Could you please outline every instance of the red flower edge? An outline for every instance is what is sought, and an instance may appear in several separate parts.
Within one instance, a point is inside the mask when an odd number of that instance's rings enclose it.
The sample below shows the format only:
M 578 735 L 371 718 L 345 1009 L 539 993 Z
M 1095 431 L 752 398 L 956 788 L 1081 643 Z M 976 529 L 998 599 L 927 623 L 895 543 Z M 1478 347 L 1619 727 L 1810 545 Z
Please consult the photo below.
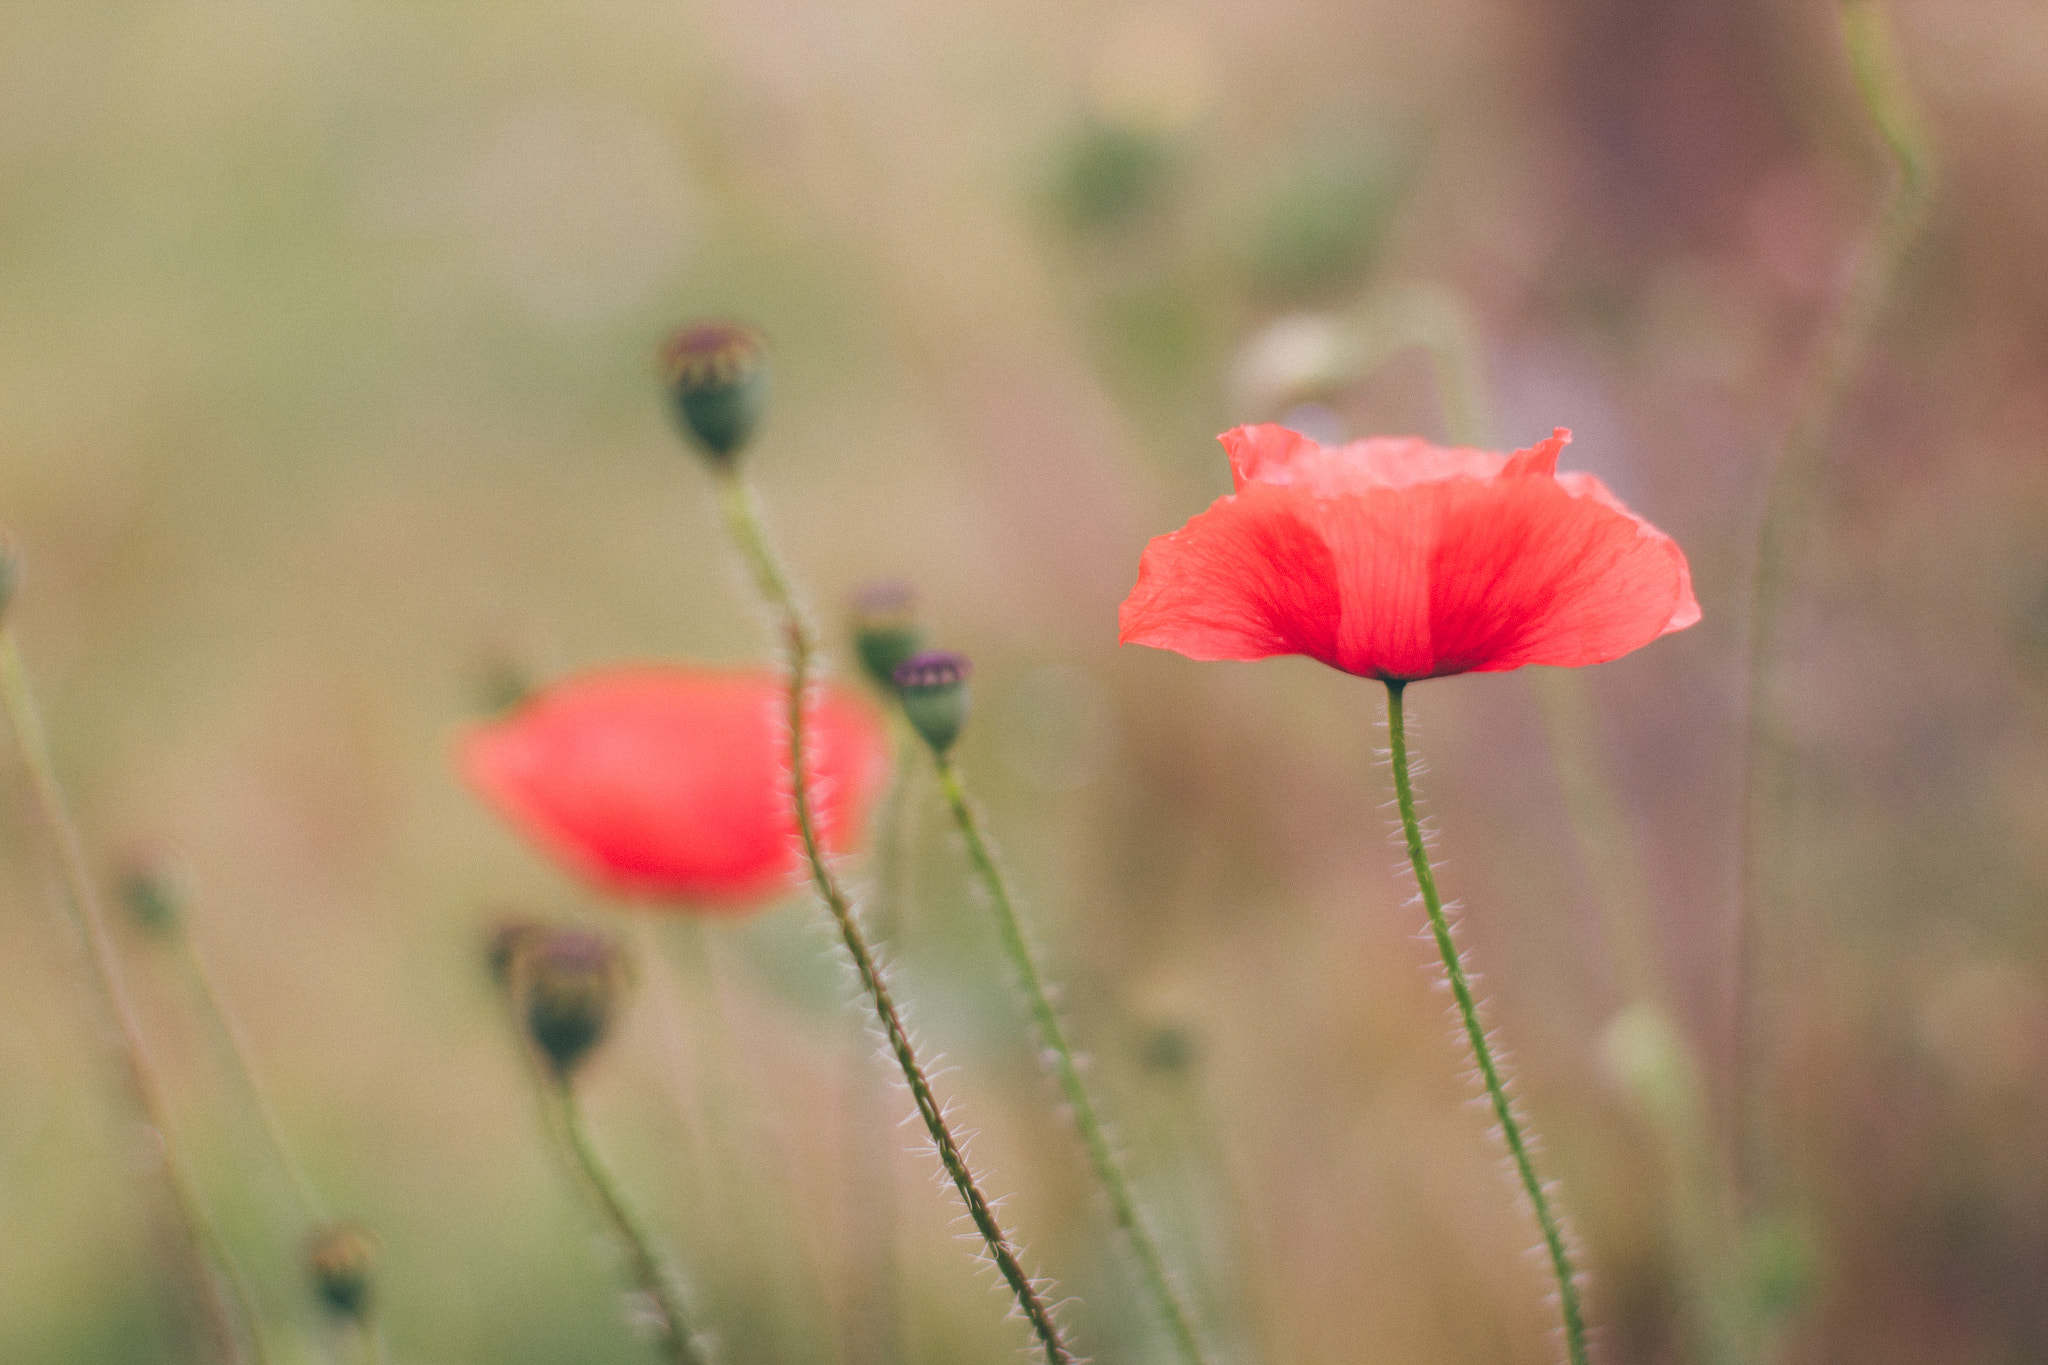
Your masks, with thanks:
M 793 886 L 803 869 L 789 781 L 786 679 L 771 672 L 641 664 L 574 675 L 540 691 L 503 718 L 471 727 L 459 740 L 457 765 L 474 789 L 535 844 L 601 889 L 629 900 L 712 911 L 739 911 L 759 905 Z M 808 767 L 821 843 L 833 853 L 856 844 L 869 807 L 887 776 L 885 729 L 871 707 L 848 689 L 825 683 L 817 688 L 806 711 Z
M 1700 619 L 1686 560 L 1675 541 L 1627 509 L 1595 476 L 1555 471 L 1568 430 L 1512 455 L 1404 438 L 1375 438 L 1328 448 L 1283 427 L 1269 424 L 1237 428 L 1222 435 L 1237 488 L 1175 532 L 1152 540 L 1142 556 L 1137 585 L 1120 609 L 1120 640 L 1179 652 L 1197 660 L 1250 660 L 1299 653 L 1356 675 L 1403 681 L 1535 664 L 1576 666 L 1609 661 Z

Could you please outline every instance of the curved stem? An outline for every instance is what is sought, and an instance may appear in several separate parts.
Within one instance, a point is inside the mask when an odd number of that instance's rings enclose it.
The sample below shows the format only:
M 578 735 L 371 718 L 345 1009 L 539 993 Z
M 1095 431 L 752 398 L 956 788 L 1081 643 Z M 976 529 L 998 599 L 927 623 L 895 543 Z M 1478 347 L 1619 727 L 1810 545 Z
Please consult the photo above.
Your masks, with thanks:
M 232 1363 L 244 1359 L 243 1340 L 259 1365 L 268 1358 L 253 1294 L 203 1202 L 178 1143 L 143 1033 L 130 1000 L 77 830 L 70 817 L 50 753 L 43 725 L 12 628 L 0 625 L 0 706 L 7 714 L 39 808 L 57 851 L 71 917 L 85 941 L 103 999 L 117 1026 L 125 1067 L 138 1110 L 162 1143 L 165 1175 L 204 1285 L 207 1312 L 225 1359 Z
M 653 1241 L 589 1138 L 570 1078 L 549 1072 L 543 1084 L 555 1101 L 561 1131 L 567 1147 L 628 1254 L 633 1279 L 654 1304 L 658 1314 L 657 1343 L 664 1356 L 675 1365 L 708 1365 L 708 1359 L 690 1329 L 678 1293 L 655 1251 Z
M 1574 1271 L 1558 1219 L 1553 1212 L 1482 1025 L 1451 927 L 1443 910 L 1417 816 L 1404 729 L 1403 696 L 1405 681 L 1386 682 L 1392 769 L 1407 848 L 1456 1005 L 1489 1098 L 1524 1189 L 1532 1205 L 1556 1277 L 1568 1356 L 1573 1365 L 1587 1365 L 1586 1333 Z
M 1933 201 L 1929 158 L 1897 63 L 1889 21 L 1878 0 L 1839 0 L 1843 31 L 1860 99 L 1894 163 L 1894 176 L 1869 247 L 1823 339 L 1778 456 L 1758 532 L 1748 634 L 1747 703 L 1741 866 L 1732 1000 L 1734 1115 L 1733 1146 L 1738 1187 L 1745 1204 L 1756 1203 L 1761 1172 L 1761 1072 L 1765 1033 L 1755 997 L 1762 960 L 1762 926 L 1782 872 L 1780 843 L 1772 838 L 1790 804 L 1791 744 L 1780 729 L 1773 687 L 1773 655 L 1785 602 L 1820 485 L 1823 443 L 1907 256 L 1925 227 Z
M 1097 1115 L 1056 1009 L 1053 1005 L 1001 871 L 986 842 L 953 763 L 945 754 L 934 754 L 938 775 L 951 811 L 996 914 L 1000 938 L 1011 963 L 1094 1172 L 1110 1204 L 1113 1218 L 1129 1243 L 1146 1287 L 1186 1365 L 1206 1365 L 1206 1359 L 1194 1330 L 1190 1311 L 1176 1290 L 1155 1239 L 1145 1223 L 1125 1173 Z
M 799 833 L 812 881 L 837 926 L 944 1167 L 966 1205 L 969 1214 L 1051 1365 L 1069 1365 L 1074 1360 L 1041 1294 L 1032 1283 L 976 1181 L 942 1111 L 850 901 L 829 865 L 817 833 L 808 773 L 805 737 L 805 708 L 815 645 L 763 529 L 746 486 L 733 470 L 716 468 L 726 521 L 766 603 L 780 619 L 789 661 L 788 713 L 792 790 Z

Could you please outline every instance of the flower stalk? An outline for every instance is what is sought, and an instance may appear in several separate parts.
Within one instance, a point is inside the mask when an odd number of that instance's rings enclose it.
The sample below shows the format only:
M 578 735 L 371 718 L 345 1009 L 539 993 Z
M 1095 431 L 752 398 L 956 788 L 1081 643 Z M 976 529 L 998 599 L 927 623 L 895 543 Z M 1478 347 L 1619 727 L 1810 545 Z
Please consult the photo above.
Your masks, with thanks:
M 244 1032 L 219 992 L 210 967 L 181 914 L 173 926 L 206 1011 L 236 1073 L 257 1114 L 262 1129 L 295 1194 L 302 1215 L 316 1230 L 335 1227 L 322 1199 L 287 1138 L 280 1117 L 255 1068 Z M 377 1365 L 386 1360 L 388 1352 L 373 1295 L 364 1295 L 350 1314 L 363 1357 Z
M 654 1308 L 657 1348 L 672 1365 L 709 1365 L 708 1357 L 692 1330 L 675 1286 L 659 1258 L 650 1235 L 591 1139 L 569 1074 L 543 1071 L 542 1089 L 553 1110 L 565 1146 L 627 1254 L 630 1277 Z
M 1536 1171 L 1530 1147 L 1489 1044 L 1435 880 L 1417 814 L 1405 735 L 1403 700 L 1405 681 L 1387 680 L 1388 720 L 1392 770 L 1407 849 L 1456 1006 L 1491 1104 L 1523 1188 L 1532 1206 L 1557 1283 L 1567 1353 L 1571 1365 L 1588 1365 L 1585 1324 L 1575 1274 L 1562 1229 Z
M 792 794 L 803 851 L 814 886 L 832 916 L 909 1087 L 920 1116 L 944 1166 L 1001 1275 L 1009 1287 L 1050 1365 L 1070 1365 L 1074 1360 L 1041 1293 L 1023 1269 L 1016 1252 L 971 1171 L 930 1085 L 868 939 L 828 860 L 817 830 L 808 771 L 805 710 L 816 646 L 777 557 L 764 532 L 750 489 L 730 462 L 706 462 L 718 486 L 725 522 L 766 606 L 777 616 L 787 654 L 789 747 Z
M 166 1180 L 200 1275 L 207 1315 L 224 1360 L 233 1365 L 249 1360 L 261 1365 L 268 1359 L 254 1296 L 205 1204 L 180 1148 L 141 1025 L 130 1001 L 110 931 L 50 754 L 42 720 L 12 626 L 0 622 L 0 704 L 13 731 L 35 799 L 57 853 L 69 911 L 84 940 L 102 998 L 117 1027 L 125 1069 L 138 1110 L 162 1143 Z
M 1083 1144 L 1092 1170 L 1110 1205 L 1112 1216 L 1138 1264 L 1145 1287 L 1170 1335 L 1180 1359 L 1188 1365 L 1208 1365 L 1195 1331 L 1191 1312 L 1173 1283 L 1155 1238 L 1145 1222 L 1121 1162 L 1100 1121 L 1001 870 L 988 845 L 955 766 L 948 753 L 934 749 L 934 760 L 941 788 L 996 917 L 999 935 L 1039 1035 L 1040 1041 Z
M 849 1020 L 848 1041 L 856 1063 L 851 1095 L 852 1131 L 845 1156 L 850 1201 L 847 1300 L 846 1358 L 854 1365 L 886 1365 L 899 1359 L 901 1333 L 895 1161 L 897 1144 L 891 1138 L 897 1103 L 890 1081 L 890 1061 L 875 1050 L 867 1021 L 855 1015 Z M 901 959 L 908 888 L 907 861 L 910 838 L 910 796 L 919 742 L 900 721 L 893 726 L 891 783 L 874 823 L 874 890 L 866 918 L 874 942 Z
M 575 1089 L 575 1076 L 609 1034 L 629 972 L 618 946 L 607 937 L 582 930 L 515 924 L 501 931 L 493 952 L 504 951 L 502 979 L 526 1063 L 540 1093 L 547 1128 L 560 1143 L 627 1254 L 630 1281 L 653 1309 L 658 1350 L 671 1365 L 710 1365 L 693 1331 L 674 1283 L 664 1267 L 648 1231 L 589 1136 Z

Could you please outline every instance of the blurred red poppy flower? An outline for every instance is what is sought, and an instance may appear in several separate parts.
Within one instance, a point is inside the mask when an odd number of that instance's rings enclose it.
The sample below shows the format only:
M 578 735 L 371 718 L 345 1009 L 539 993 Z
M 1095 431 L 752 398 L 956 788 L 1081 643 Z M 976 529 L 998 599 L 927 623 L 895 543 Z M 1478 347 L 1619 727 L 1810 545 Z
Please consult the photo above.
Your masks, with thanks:
M 1355 675 L 1402 681 L 1535 664 L 1574 666 L 1608 661 L 1700 619 L 1686 559 L 1672 539 L 1626 509 L 1593 475 L 1555 472 L 1568 430 L 1512 455 L 1469 448 L 1440 448 L 1417 438 L 1376 438 L 1328 448 L 1281 426 L 1257 424 L 1223 434 L 1236 488 L 1176 532 L 1153 539 L 1142 557 L 1137 585 L 1120 610 L 1120 641 L 1172 650 L 1198 660 L 1246 660 L 1300 653 Z
M 505 718 L 476 726 L 460 741 L 459 766 L 474 788 L 537 844 L 607 891 L 629 898 L 704 908 L 743 909 L 791 887 L 802 868 L 789 784 L 786 679 L 772 673 L 648 665 L 592 671 L 543 688 Z M 844 851 L 857 841 L 869 806 L 886 776 L 888 741 L 875 712 L 850 691 L 829 684 L 820 686 L 807 712 L 808 757 L 821 840 L 829 851 Z

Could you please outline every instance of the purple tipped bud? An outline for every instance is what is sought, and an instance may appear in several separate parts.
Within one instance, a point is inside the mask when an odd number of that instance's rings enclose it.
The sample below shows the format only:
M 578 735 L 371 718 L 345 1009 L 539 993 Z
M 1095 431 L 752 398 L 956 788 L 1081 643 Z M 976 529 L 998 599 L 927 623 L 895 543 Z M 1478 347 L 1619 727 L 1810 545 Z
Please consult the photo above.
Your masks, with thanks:
M 749 442 L 767 401 L 769 382 L 766 342 L 752 327 L 726 320 L 703 320 L 685 327 L 669 339 L 660 352 L 661 371 L 679 422 L 715 464 L 730 463 Z
M 923 642 L 923 631 L 917 621 L 915 592 L 906 584 L 894 580 L 871 583 L 857 592 L 852 601 L 852 630 L 857 654 L 872 681 L 886 693 L 895 693 L 894 670 L 918 652 Z
M 523 1024 L 532 1041 L 562 1079 L 568 1078 L 607 1035 L 627 978 L 625 958 L 610 936 L 586 930 L 562 928 L 533 928 L 514 940 L 511 946 L 511 977 Z
M 966 684 L 972 665 L 964 655 L 939 650 L 915 654 L 895 668 L 891 674 L 908 719 L 937 755 L 943 756 L 956 740 L 967 716 L 969 698 Z

